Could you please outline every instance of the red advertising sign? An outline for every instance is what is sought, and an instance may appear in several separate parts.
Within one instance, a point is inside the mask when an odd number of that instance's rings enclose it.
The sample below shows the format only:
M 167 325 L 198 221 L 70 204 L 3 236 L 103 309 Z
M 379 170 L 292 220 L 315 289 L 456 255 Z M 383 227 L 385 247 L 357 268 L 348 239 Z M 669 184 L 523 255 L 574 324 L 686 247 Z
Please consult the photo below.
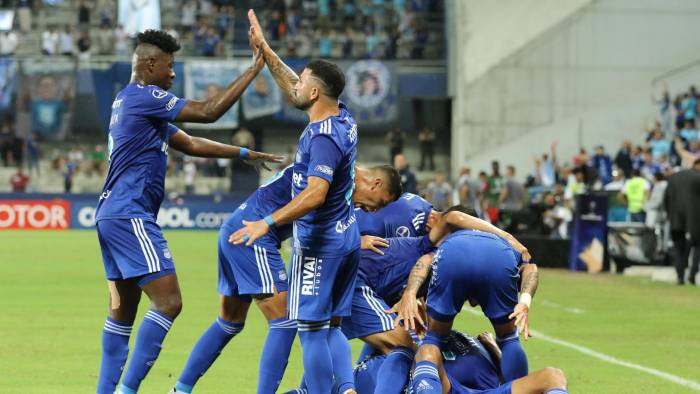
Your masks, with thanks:
M 70 225 L 70 202 L 65 200 L 57 199 L 55 200 L 0 200 L 0 230 L 5 229 L 49 229 L 53 230 L 64 229 L 68 229 Z

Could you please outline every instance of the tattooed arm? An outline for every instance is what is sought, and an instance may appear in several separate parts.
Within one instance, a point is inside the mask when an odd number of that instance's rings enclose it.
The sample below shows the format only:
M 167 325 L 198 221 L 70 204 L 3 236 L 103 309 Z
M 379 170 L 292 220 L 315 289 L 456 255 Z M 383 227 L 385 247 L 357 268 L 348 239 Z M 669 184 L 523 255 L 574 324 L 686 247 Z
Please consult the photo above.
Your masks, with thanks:
M 394 324 L 398 326 L 401 322 L 405 322 L 404 327 L 420 332 L 425 328 L 425 323 L 420 313 L 416 298 L 418 292 L 430 273 L 433 254 L 429 253 L 421 257 L 414 266 L 411 271 L 403 294 L 401 300 L 385 313 L 389 314 L 396 313 L 397 315 Z
M 537 266 L 534 264 L 526 264 L 522 269 L 521 275 L 523 278 L 520 290 L 520 296 L 518 304 L 515 307 L 513 313 L 508 317 L 511 319 L 515 319 L 515 324 L 519 331 L 523 336 L 526 341 L 531 335 L 529 328 L 529 315 L 530 303 L 537 290 L 539 282 L 539 276 Z
M 538 269 L 536 264 L 525 264 L 522 269 L 521 275 L 522 279 L 521 284 L 520 293 L 528 293 L 533 298 L 538 288 L 539 282 L 539 276 Z
M 280 88 L 288 97 L 291 97 L 291 91 L 299 79 L 298 75 L 280 59 L 278 55 L 270 48 L 263 35 L 263 31 L 253 10 L 249 10 L 248 16 L 251 27 L 250 35 L 251 45 L 262 49 L 264 59 L 273 77 Z

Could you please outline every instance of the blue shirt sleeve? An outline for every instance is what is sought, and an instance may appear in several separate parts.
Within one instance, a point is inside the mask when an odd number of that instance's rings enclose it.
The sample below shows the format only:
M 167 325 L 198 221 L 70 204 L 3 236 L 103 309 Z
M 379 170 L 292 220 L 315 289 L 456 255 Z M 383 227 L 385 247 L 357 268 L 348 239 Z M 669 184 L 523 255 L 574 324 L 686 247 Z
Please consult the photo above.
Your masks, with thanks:
M 145 117 L 154 118 L 170 121 L 174 121 L 186 104 L 187 100 L 179 98 L 171 93 L 154 86 L 147 86 L 139 96 L 138 108 Z
M 179 128 L 176 126 L 170 123 L 168 123 L 167 126 L 167 140 L 168 140 L 175 134 L 179 131 Z
M 311 153 L 307 173 L 307 178 L 311 176 L 319 177 L 331 183 L 333 179 L 334 173 L 342 158 L 342 154 L 340 150 L 330 137 L 323 135 L 318 135 L 311 139 L 309 150 Z

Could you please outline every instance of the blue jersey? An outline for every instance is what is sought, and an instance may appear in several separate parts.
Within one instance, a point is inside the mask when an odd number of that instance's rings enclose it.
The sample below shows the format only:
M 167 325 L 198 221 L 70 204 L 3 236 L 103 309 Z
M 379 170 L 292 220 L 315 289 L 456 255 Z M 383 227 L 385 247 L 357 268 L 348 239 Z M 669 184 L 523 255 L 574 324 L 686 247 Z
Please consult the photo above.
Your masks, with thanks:
M 279 172 L 259 187 L 226 221 L 222 227 L 239 227 L 241 224 L 241 220 L 252 221 L 256 221 L 261 219 L 287 204 L 291 201 L 291 196 L 290 192 L 291 188 L 293 170 L 291 165 Z M 291 236 L 292 228 L 291 224 L 271 227 L 270 230 L 259 242 L 270 242 L 272 247 L 279 249 L 281 242 L 285 240 Z
M 351 198 L 354 190 L 354 185 L 357 137 L 357 125 L 345 105 L 340 103 L 338 116 L 333 116 L 321 121 L 312 123 L 307 126 L 300 138 L 293 169 L 292 195 L 296 196 L 307 187 L 308 177 L 319 177 L 329 182 L 330 186 L 324 204 L 294 222 L 294 247 L 304 254 L 316 254 L 324 256 L 344 256 L 359 248 L 360 244 L 359 233 Z
M 356 210 L 357 217 L 361 235 L 372 235 L 386 238 L 389 237 L 414 237 L 427 234 L 426 223 L 431 211 L 433 208 L 432 204 L 417 195 L 410 193 L 404 193 L 400 198 L 381 209 L 375 212 L 365 212 L 360 210 Z
M 462 385 L 475 390 L 483 390 L 492 389 L 498 387 L 500 383 L 498 375 L 498 368 L 492 357 L 481 342 L 476 338 L 457 331 L 451 331 L 442 348 L 443 358 L 443 364 L 447 374 Z
M 421 256 L 434 250 L 427 235 L 422 237 L 389 238 L 389 247 L 382 250 L 385 255 L 380 255 L 370 250 L 362 249 L 359 268 L 359 278 L 358 282 L 362 281 L 370 287 L 380 297 L 386 300 L 394 297 L 402 291 L 412 268 Z
M 113 103 L 109 131 L 109 171 L 97 207 L 96 220 L 134 218 L 155 221 L 164 195 L 164 183 L 167 167 L 167 152 L 169 139 L 179 130 L 168 122 L 174 120 L 186 104 L 186 100 L 181 99 L 155 86 L 131 83 L 118 93 Z

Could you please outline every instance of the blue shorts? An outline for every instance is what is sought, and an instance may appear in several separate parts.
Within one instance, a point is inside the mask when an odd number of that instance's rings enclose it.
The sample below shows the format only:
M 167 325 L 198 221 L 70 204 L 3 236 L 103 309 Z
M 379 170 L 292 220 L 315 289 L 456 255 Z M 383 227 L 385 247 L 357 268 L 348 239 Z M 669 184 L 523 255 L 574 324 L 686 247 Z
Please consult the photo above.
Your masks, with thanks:
M 517 303 L 519 271 L 515 252 L 508 243 L 492 234 L 469 231 L 461 231 L 449 237 L 440 247 L 433 258 L 433 272 L 427 298 L 428 313 L 433 319 L 445 322 L 453 320 L 467 300 L 476 300 L 487 317 L 495 324 L 502 324 L 509 321 L 508 315 L 512 313 Z
M 156 222 L 140 219 L 105 219 L 97 222 L 97 231 L 107 279 L 112 281 L 139 278 L 139 285 L 142 286 L 156 278 L 174 273 L 174 262 L 166 241 L 163 236 L 160 228 Z
M 512 382 L 508 382 L 495 388 L 491 389 L 479 390 L 471 389 L 467 387 L 463 386 L 458 382 L 456 378 L 448 374 L 447 376 L 451 383 L 451 389 L 447 394 L 511 394 L 511 390 Z
M 251 295 L 263 295 L 286 291 L 288 289 L 286 268 L 277 248 L 268 243 L 257 240 L 252 246 L 234 245 L 228 242 L 229 235 L 240 228 L 225 226 L 219 231 L 218 248 L 218 291 L 221 295 L 236 297 L 250 302 L 252 299 Z
M 350 316 L 352 308 L 352 301 L 358 269 L 360 253 L 358 249 L 345 256 L 339 257 L 326 257 L 299 253 L 296 249 L 293 253 L 290 265 L 288 307 L 290 320 L 317 321 L 325 321 L 333 317 L 341 317 Z
M 352 308 L 350 317 L 342 320 L 342 330 L 348 339 L 362 338 L 374 334 L 393 330 L 394 327 L 393 322 L 396 316 L 387 314 L 383 311 L 390 309 L 383 299 L 376 295 L 376 293 L 361 280 L 358 278 L 352 299 Z

